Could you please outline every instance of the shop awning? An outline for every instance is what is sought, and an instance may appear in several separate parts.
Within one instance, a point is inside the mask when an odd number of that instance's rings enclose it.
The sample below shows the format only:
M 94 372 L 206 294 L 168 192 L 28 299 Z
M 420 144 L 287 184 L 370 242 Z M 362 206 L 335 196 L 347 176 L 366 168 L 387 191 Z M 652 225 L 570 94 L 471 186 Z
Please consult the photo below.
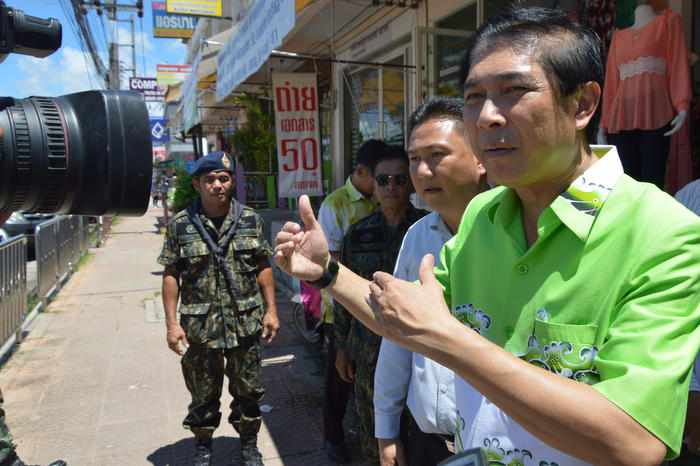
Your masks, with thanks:
M 221 102 L 235 90 L 237 86 L 252 74 L 258 70 L 267 59 L 272 51 L 280 46 L 286 36 L 293 29 L 296 19 L 296 0 L 281 0 L 277 2 L 265 2 L 259 1 L 254 3 L 240 22 L 234 26 L 234 32 L 219 53 L 217 61 L 217 76 L 216 95 L 217 101 Z

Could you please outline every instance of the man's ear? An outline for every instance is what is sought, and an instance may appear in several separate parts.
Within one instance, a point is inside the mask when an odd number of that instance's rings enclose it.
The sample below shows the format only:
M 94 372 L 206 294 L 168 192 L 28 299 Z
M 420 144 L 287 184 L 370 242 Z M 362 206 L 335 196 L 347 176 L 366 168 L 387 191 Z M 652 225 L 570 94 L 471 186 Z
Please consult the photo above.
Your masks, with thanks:
M 600 102 L 602 90 L 599 84 L 594 81 L 589 81 L 581 86 L 575 95 L 575 99 L 574 104 L 576 105 L 575 110 L 576 128 L 578 131 L 583 130 L 586 128 L 595 114 Z

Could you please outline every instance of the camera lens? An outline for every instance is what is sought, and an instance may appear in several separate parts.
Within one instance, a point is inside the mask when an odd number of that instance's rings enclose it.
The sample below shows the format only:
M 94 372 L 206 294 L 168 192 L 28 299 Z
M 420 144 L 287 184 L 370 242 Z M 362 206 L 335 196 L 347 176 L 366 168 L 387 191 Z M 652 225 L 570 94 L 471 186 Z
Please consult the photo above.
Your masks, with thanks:
M 19 211 L 89 215 L 142 215 L 148 206 L 152 172 L 152 151 L 147 110 L 140 94 L 127 91 L 89 91 L 57 97 L 33 97 L 15 100 L 13 104 L 0 112 L 0 209 Z

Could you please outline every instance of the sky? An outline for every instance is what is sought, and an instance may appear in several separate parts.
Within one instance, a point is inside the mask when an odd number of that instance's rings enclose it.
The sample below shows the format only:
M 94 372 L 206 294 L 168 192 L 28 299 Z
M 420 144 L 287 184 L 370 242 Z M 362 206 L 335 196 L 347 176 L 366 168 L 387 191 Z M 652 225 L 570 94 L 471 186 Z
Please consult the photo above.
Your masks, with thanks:
M 8 6 L 22 10 L 27 14 L 44 18 L 51 17 L 58 19 L 62 25 L 63 31 L 62 47 L 55 53 L 43 59 L 39 59 L 25 55 L 11 54 L 0 65 L 0 95 L 21 98 L 32 96 L 56 96 L 86 90 L 103 88 L 103 80 L 98 77 L 88 53 L 83 53 L 77 33 L 77 28 L 66 16 L 67 11 L 72 19 L 73 12 L 70 0 L 4 0 Z M 155 77 L 156 64 L 180 64 L 184 62 L 187 48 L 180 39 L 153 38 L 153 21 L 151 11 L 151 0 L 144 0 L 144 18 L 140 21 L 134 11 L 136 40 L 136 77 Z M 93 8 L 87 15 L 93 32 L 93 36 L 102 56 L 103 63 L 108 66 L 106 38 L 114 34 L 114 24 L 109 22 L 104 12 L 102 21 Z M 118 23 L 119 43 L 131 43 L 131 26 L 127 23 Z M 132 52 L 130 47 L 120 47 L 119 53 L 122 68 L 132 68 Z M 129 72 L 123 72 L 122 77 L 122 88 L 128 87 Z M 135 0 L 119 0 L 118 4 L 135 4 Z M 130 14 L 124 11 L 120 13 L 119 19 L 128 19 Z M 141 21 L 144 26 L 141 34 Z

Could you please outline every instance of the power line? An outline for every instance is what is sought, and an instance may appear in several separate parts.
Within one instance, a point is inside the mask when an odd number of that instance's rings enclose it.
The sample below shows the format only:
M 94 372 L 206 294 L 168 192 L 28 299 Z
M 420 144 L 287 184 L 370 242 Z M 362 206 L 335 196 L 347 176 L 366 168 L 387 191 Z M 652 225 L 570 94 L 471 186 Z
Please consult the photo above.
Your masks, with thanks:
M 140 25 L 140 31 L 141 47 L 141 51 L 143 66 L 142 71 L 143 69 L 143 76 L 146 76 L 148 72 L 147 65 L 147 60 L 145 50 L 145 32 L 143 26 L 143 17 L 139 17 Z
M 87 53 L 85 49 L 84 43 L 83 39 L 78 31 L 78 27 L 76 23 L 73 19 L 70 13 L 70 7 L 65 4 L 63 0 L 59 0 L 59 3 L 70 26 L 77 38 L 82 53 L 81 54 L 85 65 L 86 71 L 91 88 L 95 87 L 93 81 L 92 74 L 86 57 Z
M 80 34 L 88 50 L 93 63 L 97 72 L 101 76 L 107 76 L 108 72 L 107 68 L 99 55 L 91 29 L 89 25 L 81 11 L 81 0 L 71 0 L 72 8 L 73 6 L 74 17 L 80 31 Z

